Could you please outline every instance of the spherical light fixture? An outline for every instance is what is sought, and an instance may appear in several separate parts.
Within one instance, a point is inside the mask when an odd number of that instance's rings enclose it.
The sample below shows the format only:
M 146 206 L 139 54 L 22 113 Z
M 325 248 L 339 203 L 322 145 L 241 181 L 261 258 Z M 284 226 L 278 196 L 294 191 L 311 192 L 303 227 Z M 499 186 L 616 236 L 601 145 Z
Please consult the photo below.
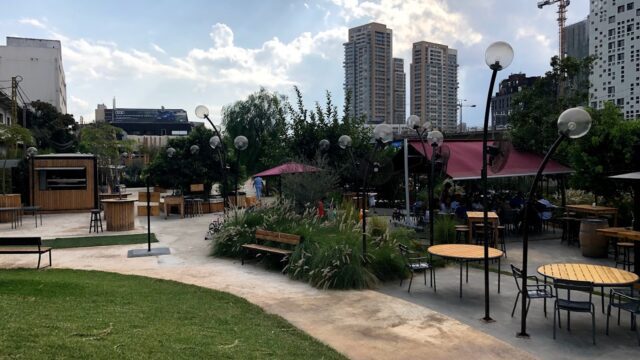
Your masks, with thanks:
M 319 143 L 319 147 L 320 151 L 324 152 L 328 150 L 330 148 L 330 144 L 329 140 L 325 139 L 322 139 Z
M 350 136 L 346 135 L 342 135 L 338 140 L 338 144 L 341 149 L 345 149 L 352 146 L 352 140 Z
M 421 125 L 421 121 L 419 117 L 415 115 L 410 115 L 407 119 L 407 126 L 411 129 L 416 130 L 420 128 L 422 124 Z
M 221 141 L 219 137 L 216 135 L 214 136 L 212 136 L 209 141 L 209 144 L 212 149 L 215 149 L 221 145 Z
M 491 44 L 487 49 L 485 53 L 485 59 L 486 63 L 491 69 L 496 70 L 501 70 L 507 68 L 512 62 L 514 57 L 514 53 L 512 47 L 507 43 L 503 41 L 499 41 Z
M 199 151 L 199 146 L 197 145 L 192 145 L 190 148 L 190 153 L 194 155 L 198 153 Z
M 166 149 L 166 153 L 168 158 L 172 158 L 176 153 L 176 150 L 174 148 L 170 147 Z
M 382 124 L 378 124 L 374 129 L 374 138 L 375 140 L 384 144 L 387 144 L 393 141 L 393 130 L 391 126 L 387 124 L 383 123 Z
M 209 110 L 206 106 L 202 105 L 198 105 L 195 110 L 195 113 L 198 118 L 202 119 L 206 118 L 209 114 Z
M 234 140 L 234 146 L 237 150 L 241 151 L 245 150 L 248 146 L 249 143 L 247 137 L 246 137 L 242 135 L 238 135 Z
M 564 111 L 559 117 L 557 123 L 559 133 L 573 139 L 579 138 L 587 134 L 591 127 L 592 121 L 590 114 L 581 107 L 576 107 Z
M 433 130 L 435 131 L 430 131 L 427 136 L 427 142 L 431 145 L 439 146 L 443 144 L 444 138 L 443 134 L 439 131 L 437 130 Z
M 37 148 L 33 147 L 28 147 L 26 151 L 27 157 L 31 157 L 37 155 L 38 151 Z

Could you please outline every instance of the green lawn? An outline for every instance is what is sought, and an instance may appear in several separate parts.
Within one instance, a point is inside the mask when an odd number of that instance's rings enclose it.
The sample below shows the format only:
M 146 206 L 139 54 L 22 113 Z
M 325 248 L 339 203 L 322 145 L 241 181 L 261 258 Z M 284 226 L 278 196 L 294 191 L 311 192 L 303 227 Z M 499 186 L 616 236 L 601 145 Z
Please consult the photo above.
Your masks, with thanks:
M 68 358 L 83 359 L 143 358 L 156 359 L 344 359 L 341 355 L 295 328 L 280 317 L 267 314 L 258 307 L 230 294 L 180 283 L 135 276 L 127 276 L 109 273 L 50 269 L 45 271 L 25 270 L 0 270 L 0 359 Z
M 48 246 L 54 248 L 68 248 L 87 247 L 102 246 L 117 245 L 138 244 L 147 243 L 147 233 L 143 234 L 130 234 L 124 235 L 102 236 L 82 237 L 62 238 L 58 238 L 51 240 L 43 240 L 43 246 Z M 153 232 L 151 235 L 151 242 L 158 242 Z

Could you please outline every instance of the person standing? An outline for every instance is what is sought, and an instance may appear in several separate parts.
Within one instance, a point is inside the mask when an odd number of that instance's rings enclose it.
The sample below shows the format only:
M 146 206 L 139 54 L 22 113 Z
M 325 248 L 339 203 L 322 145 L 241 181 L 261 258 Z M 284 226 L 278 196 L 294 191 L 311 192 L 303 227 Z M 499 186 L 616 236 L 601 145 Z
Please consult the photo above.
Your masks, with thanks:
M 263 181 L 261 177 L 259 176 L 258 176 L 253 179 L 253 185 L 255 189 L 256 193 L 256 196 L 257 200 L 260 200 L 262 196 Z

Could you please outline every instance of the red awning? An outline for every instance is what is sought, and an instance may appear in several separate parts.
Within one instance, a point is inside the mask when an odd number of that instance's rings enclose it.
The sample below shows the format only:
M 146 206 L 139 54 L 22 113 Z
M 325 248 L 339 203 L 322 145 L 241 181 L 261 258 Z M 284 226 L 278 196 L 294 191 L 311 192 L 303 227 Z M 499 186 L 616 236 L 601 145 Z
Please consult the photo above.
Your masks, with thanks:
M 261 172 L 254 175 L 253 177 L 263 177 L 278 176 L 284 174 L 296 173 L 311 172 L 317 172 L 322 169 L 308 165 L 293 162 L 289 162 Z
M 447 166 L 447 175 L 456 180 L 480 179 L 482 164 L 482 141 L 444 141 L 450 150 L 450 157 Z M 503 170 L 498 173 L 493 173 L 489 168 L 488 173 L 488 178 L 528 176 L 535 176 L 537 170 L 543 159 L 541 156 L 535 154 L 522 152 L 512 148 L 507 162 Z M 573 173 L 573 170 L 551 159 L 547 165 L 543 173 L 545 175 Z M 424 154 L 422 145 L 420 141 L 410 141 L 411 146 L 422 155 Z M 429 145 L 425 144 L 427 152 L 431 158 L 431 149 Z

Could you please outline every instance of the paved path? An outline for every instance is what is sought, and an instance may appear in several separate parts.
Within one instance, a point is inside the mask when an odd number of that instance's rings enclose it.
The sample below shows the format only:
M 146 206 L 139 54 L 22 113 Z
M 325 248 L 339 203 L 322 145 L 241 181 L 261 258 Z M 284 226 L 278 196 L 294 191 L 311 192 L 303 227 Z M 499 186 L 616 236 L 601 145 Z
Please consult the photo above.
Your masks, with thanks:
M 451 318 L 419 305 L 374 291 L 320 291 L 298 281 L 291 280 L 277 272 L 268 271 L 257 265 L 242 265 L 237 261 L 208 257 L 209 243 L 203 240 L 210 216 L 180 220 L 154 220 L 151 227 L 161 241 L 152 246 L 170 246 L 173 254 L 169 256 L 126 259 L 127 250 L 144 246 L 117 246 L 55 250 L 53 254 L 54 268 L 66 268 L 107 271 L 125 274 L 133 274 L 182 282 L 228 292 L 244 298 L 270 312 L 283 317 L 294 325 L 352 359 L 397 359 L 418 358 L 441 359 L 530 359 L 531 355 L 493 337 Z M 1 256 L 0 268 L 15 267 L 30 267 L 35 265 L 33 256 Z M 56 229 L 55 218 L 44 219 L 50 229 Z M 9 235 L 9 231 L 2 229 L 0 235 Z

